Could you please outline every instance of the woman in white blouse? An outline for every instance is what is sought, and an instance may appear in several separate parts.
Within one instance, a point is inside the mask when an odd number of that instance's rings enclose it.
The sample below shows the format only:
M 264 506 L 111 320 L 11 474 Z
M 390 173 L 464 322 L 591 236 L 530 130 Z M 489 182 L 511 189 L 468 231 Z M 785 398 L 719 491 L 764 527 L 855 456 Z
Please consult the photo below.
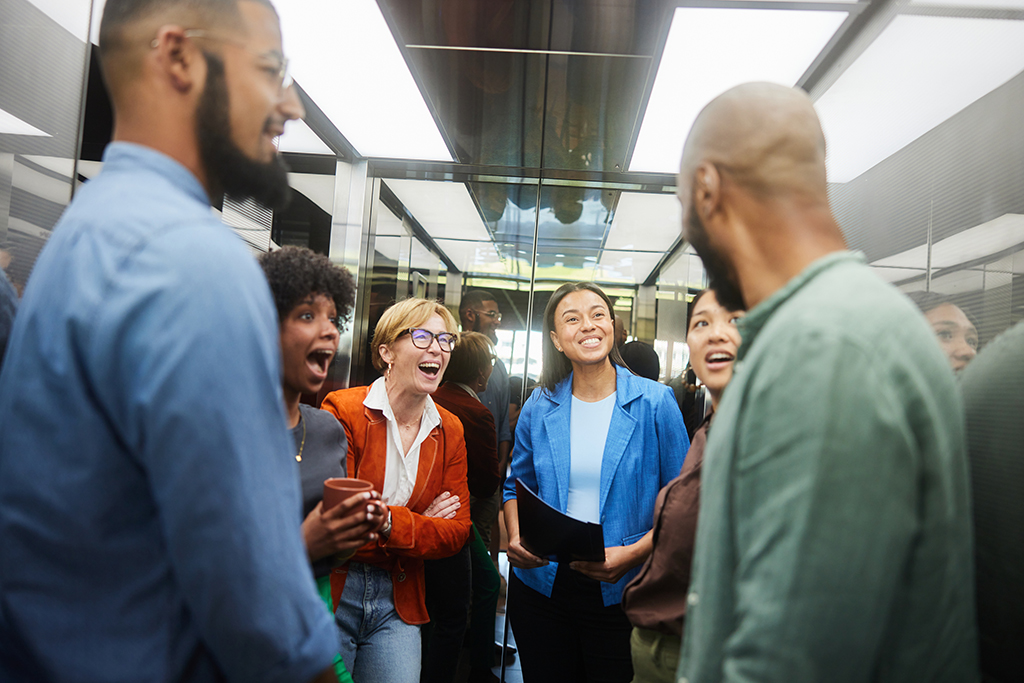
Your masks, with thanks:
M 360 549 L 348 563 L 333 570 L 331 581 L 336 621 L 342 633 L 341 654 L 354 679 L 362 683 L 416 683 L 420 670 L 420 625 L 429 620 L 424 601 L 423 560 L 449 557 L 464 547 L 471 528 L 468 502 L 466 451 L 461 422 L 449 412 L 435 405 L 429 395 L 438 389 L 457 339 L 457 323 L 445 306 L 423 299 L 406 299 L 387 310 L 377 325 L 372 344 L 373 364 L 384 376 L 368 387 L 359 387 L 330 393 L 321 407 L 342 421 L 349 445 L 348 475 L 371 481 L 386 505 L 386 520 L 377 539 Z M 449 511 L 435 517 L 434 499 L 446 492 L 451 494 L 443 499 Z

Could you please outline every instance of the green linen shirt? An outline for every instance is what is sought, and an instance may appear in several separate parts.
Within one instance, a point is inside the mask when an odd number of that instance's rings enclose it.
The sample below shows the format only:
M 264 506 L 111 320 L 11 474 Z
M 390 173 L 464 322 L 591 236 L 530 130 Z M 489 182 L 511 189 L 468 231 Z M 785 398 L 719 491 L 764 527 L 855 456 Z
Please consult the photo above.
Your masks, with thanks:
M 694 567 L 678 677 L 680 682 L 887 682 L 972 681 L 977 679 L 970 512 L 962 411 L 954 378 L 929 326 L 908 300 L 870 271 L 859 254 L 839 251 L 817 261 L 749 313 L 739 324 L 743 339 L 732 378 L 719 407 L 706 449 Z

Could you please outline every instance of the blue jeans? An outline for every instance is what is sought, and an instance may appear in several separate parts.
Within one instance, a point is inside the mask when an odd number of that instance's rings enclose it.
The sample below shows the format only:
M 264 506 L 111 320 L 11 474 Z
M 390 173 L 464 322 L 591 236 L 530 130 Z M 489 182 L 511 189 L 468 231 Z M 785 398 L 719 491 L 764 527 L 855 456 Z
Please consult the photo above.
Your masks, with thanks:
M 349 567 L 344 589 L 335 613 L 335 620 L 340 633 L 340 648 L 341 656 L 355 680 L 361 683 L 418 683 L 420 671 L 420 626 L 404 623 L 395 610 L 392 580 L 387 571 L 366 564 L 352 562 Z

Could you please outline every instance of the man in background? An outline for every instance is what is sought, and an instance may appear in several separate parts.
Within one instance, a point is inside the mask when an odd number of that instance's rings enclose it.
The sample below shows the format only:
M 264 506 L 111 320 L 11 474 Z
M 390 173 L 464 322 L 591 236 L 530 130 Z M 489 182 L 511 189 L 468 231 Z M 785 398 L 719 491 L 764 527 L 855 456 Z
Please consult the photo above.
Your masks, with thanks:
M 479 399 L 490 411 L 495 419 L 498 443 L 499 475 L 503 482 L 508 467 L 512 441 L 511 431 L 509 425 L 509 380 L 507 370 L 501 358 L 497 357 L 486 389 L 478 394 Z M 459 311 L 463 330 L 483 333 L 496 345 L 497 341 L 496 328 L 501 324 L 502 316 L 494 295 L 485 290 L 475 289 L 467 292 L 462 298 Z M 485 544 L 491 551 L 492 557 L 497 555 L 498 538 L 494 532 L 500 505 L 501 485 L 493 496 L 487 499 L 471 499 L 471 516 Z
M 273 144 L 287 121 L 304 115 L 295 92 L 288 84 L 277 14 L 267 0 L 107 0 L 100 30 L 100 62 L 115 111 L 115 127 L 101 173 L 76 194 L 38 260 L 14 325 L 0 386 L 0 674 L 4 681 L 336 681 L 331 665 L 339 644 L 332 620 L 318 599 L 300 535 L 301 509 L 295 458 L 283 411 L 277 317 L 265 279 L 243 243 L 209 211 L 225 193 L 279 207 L 287 197 L 287 177 Z
M 1024 322 L 1019 322 L 987 345 L 961 374 L 974 509 L 975 555 L 980 664 L 985 683 L 1006 683 L 1019 680 L 1024 666 L 1024 581 L 1024 545 L 1021 541 L 1024 522 L 1024 425 L 1020 417 L 1024 412 Z
M 972 538 L 962 413 L 952 374 L 924 318 L 903 295 L 873 274 L 861 255 L 849 252 L 829 206 L 825 168 L 825 140 L 810 98 L 800 90 L 756 82 L 733 88 L 711 102 L 697 118 L 684 149 L 677 190 L 684 214 L 683 236 L 696 248 L 722 305 L 750 311 L 738 324 L 742 337 L 733 378 L 713 419 L 705 459 L 694 566 L 678 677 L 690 683 L 730 681 L 918 683 L 976 681 L 977 664 L 972 571 Z

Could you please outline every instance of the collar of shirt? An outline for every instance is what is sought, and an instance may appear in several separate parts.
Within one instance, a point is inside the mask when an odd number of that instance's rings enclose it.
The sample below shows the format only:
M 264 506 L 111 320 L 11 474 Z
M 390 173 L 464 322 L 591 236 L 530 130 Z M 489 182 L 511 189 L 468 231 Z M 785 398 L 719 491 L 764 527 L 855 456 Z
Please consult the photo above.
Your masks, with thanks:
M 477 393 L 472 388 L 465 384 L 460 382 L 455 382 L 456 385 L 465 391 L 471 396 L 479 401 L 480 399 Z
M 371 386 L 363 403 L 366 407 L 381 411 L 387 422 L 387 449 L 384 481 L 381 492 L 382 498 L 388 505 L 403 506 L 407 504 L 412 495 L 416 479 L 421 444 L 442 421 L 431 396 L 427 396 L 418 434 L 407 453 L 402 456 L 402 441 L 397 422 L 389 402 L 384 377 L 376 380 Z
M 207 206 L 211 205 L 206 191 L 194 174 L 179 162 L 164 154 L 149 147 L 127 142 L 112 142 L 105 149 L 103 155 L 103 172 L 107 173 L 123 171 L 134 174 L 138 173 L 141 167 L 165 177 L 188 194 Z
M 849 261 L 866 262 L 864 255 L 859 252 L 842 251 L 829 254 L 814 261 L 800 273 L 750 311 L 736 323 L 743 341 L 737 352 L 737 363 L 745 357 L 747 351 L 751 348 L 758 333 L 778 308 L 819 275 L 835 266 Z

